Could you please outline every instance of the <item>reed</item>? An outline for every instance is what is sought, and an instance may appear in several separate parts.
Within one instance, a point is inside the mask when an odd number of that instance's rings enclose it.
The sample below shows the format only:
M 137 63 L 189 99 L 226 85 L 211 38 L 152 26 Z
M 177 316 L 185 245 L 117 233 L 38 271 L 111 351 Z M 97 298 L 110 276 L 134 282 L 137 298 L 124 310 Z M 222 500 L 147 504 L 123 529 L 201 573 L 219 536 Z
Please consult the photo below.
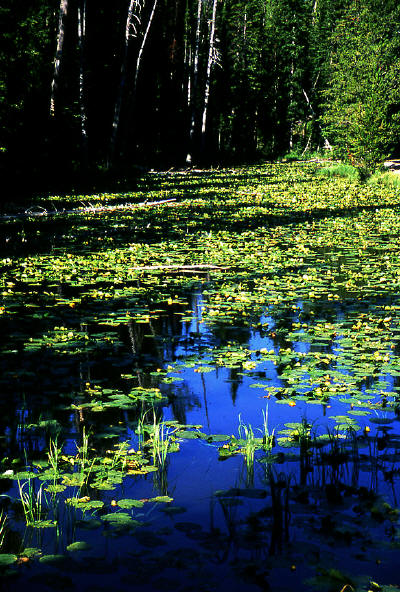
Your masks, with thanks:
M 0 550 L 3 546 L 7 531 L 7 526 L 8 518 L 7 514 L 5 514 L 3 510 L 1 510 L 0 515 Z
M 44 504 L 47 502 L 43 490 L 43 483 L 39 488 L 37 492 L 36 492 L 32 478 L 28 478 L 28 480 L 23 483 L 18 479 L 18 488 L 24 514 L 26 525 L 30 526 L 41 520 L 43 513 Z
M 165 426 L 165 422 L 158 422 L 155 413 L 153 416 L 153 423 L 152 436 L 151 440 L 152 450 L 153 464 L 162 467 L 165 465 L 167 458 L 169 447 L 172 439 L 169 428 Z
M 263 420 L 263 427 L 261 431 L 262 435 L 263 443 L 263 449 L 268 452 L 272 451 L 275 441 L 275 428 L 270 432 L 268 424 L 268 407 L 264 410 L 262 410 Z

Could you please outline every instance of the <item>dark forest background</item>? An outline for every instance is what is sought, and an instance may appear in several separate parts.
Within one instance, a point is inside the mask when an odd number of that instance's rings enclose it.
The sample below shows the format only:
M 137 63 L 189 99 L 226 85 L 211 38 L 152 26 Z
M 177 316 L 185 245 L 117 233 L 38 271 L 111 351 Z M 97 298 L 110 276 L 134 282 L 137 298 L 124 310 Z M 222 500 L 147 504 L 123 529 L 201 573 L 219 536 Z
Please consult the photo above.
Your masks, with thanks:
M 388 154 L 397 154 L 400 134 L 400 10 L 397 0 L 30 0 L 3 0 L 0 10 L 2 41 L 0 52 L 0 109 L 2 128 L 0 160 L 3 183 L 8 196 L 34 191 L 100 190 L 134 176 L 141 166 L 159 168 L 245 163 L 286 157 L 293 158 L 326 151 L 367 171 L 375 170 Z

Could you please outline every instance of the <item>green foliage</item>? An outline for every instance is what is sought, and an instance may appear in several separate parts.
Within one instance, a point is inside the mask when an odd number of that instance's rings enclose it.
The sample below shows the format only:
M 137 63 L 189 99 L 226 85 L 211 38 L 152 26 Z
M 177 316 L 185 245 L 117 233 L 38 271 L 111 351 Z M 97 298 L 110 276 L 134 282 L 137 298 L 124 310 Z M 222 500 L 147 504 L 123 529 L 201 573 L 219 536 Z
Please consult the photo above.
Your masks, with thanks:
M 380 165 L 398 140 L 400 128 L 398 113 L 400 102 L 400 87 L 399 83 L 400 63 L 398 56 L 398 45 L 395 23 L 399 23 L 399 11 L 389 11 L 382 15 L 378 6 L 371 8 L 368 2 L 357 2 L 352 5 L 346 14 L 337 24 L 332 38 L 333 50 L 330 67 L 328 87 L 325 93 L 326 104 L 322 119 L 329 137 L 336 149 L 338 156 L 357 166 L 364 175 L 372 172 Z
M 391 188 L 398 189 L 400 188 L 400 175 L 396 173 L 388 172 L 384 173 L 380 172 L 377 172 L 368 179 L 368 183 L 373 186 L 378 186 Z
M 341 164 L 330 165 L 332 166 L 322 168 L 317 171 L 317 174 L 328 178 L 333 177 L 340 177 L 347 178 L 353 181 L 359 181 L 360 179 L 359 170 L 355 167 L 353 165 L 340 163 Z
M 2 28 L 3 42 L 0 52 L 0 116 L 2 136 L 1 142 L 2 162 L 8 157 L 10 163 L 17 164 L 14 159 L 24 160 L 29 158 L 35 161 L 35 151 L 46 127 L 46 123 L 42 116 L 46 109 L 48 90 L 45 84 L 49 84 L 52 61 L 52 37 L 50 32 L 53 22 L 53 3 L 49 1 L 23 3 L 12 0 L 6 0 L 0 9 L 0 17 Z M 24 137 L 24 142 L 18 141 Z

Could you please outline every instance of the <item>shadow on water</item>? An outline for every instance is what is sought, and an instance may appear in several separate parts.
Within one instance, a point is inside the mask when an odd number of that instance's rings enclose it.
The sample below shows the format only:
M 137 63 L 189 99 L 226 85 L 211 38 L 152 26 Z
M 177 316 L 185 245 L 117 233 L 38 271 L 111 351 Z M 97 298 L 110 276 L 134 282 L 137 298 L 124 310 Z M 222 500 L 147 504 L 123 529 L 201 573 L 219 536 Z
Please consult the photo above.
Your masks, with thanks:
M 212 205 L 189 205 L 185 203 L 164 207 L 162 212 L 149 208 L 134 209 L 130 212 L 87 214 L 79 215 L 78 220 L 75 216 L 17 221 L 12 225 L 2 223 L 2 233 L 3 237 L 2 252 L 5 257 L 15 256 L 16 252 L 20 256 L 51 252 L 55 249 L 67 249 L 72 253 L 92 253 L 122 247 L 129 243 L 138 242 L 153 244 L 197 235 L 201 233 L 227 231 L 236 233 L 281 227 L 308 224 L 326 219 L 353 218 L 364 212 L 374 213 L 385 209 L 397 210 L 399 206 L 398 202 L 379 205 L 369 205 L 354 207 L 318 209 L 303 212 L 267 204 L 268 210 L 277 209 L 276 214 L 259 212 L 255 214 L 252 206 L 243 202 L 239 220 L 236 214 L 241 206 L 240 202 L 236 201 L 216 211 Z
M 272 229 L 289 225 L 302 225 L 327 219 L 356 217 L 365 212 L 377 212 L 388 208 L 395 210 L 400 206 L 397 201 L 375 204 L 348 205 L 341 207 L 306 207 L 302 209 L 301 202 L 290 204 L 276 202 L 275 191 L 290 191 L 294 196 L 303 184 L 315 183 L 314 166 L 307 172 L 295 167 L 283 184 L 276 171 L 243 173 L 232 170 L 230 175 L 225 171 L 178 173 L 148 174 L 136 195 L 128 194 L 113 195 L 112 205 L 118 206 L 125 203 L 133 207 L 123 210 L 90 212 L 67 215 L 62 212 L 62 203 L 44 201 L 44 206 L 39 206 L 47 215 L 30 218 L 23 213 L 22 218 L 0 219 L 3 256 L 53 252 L 54 248 L 67 249 L 71 252 L 93 252 L 122 247 L 134 242 L 154 244 L 208 232 L 227 231 L 237 233 L 265 228 Z M 142 203 L 174 198 L 177 202 L 157 207 L 135 207 L 135 201 Z M 77 196 L 72 202 L 72 207 L 89 205 L 84 196 Z M 248 199 L 259 190 L 260 194 L 258 207 Z M 320 178 L 321 192 L 328 182 Z M 253 193 L 247 191 L 246 186 L 251 182 Z M 97 207 L 97 202 L 90 202 L 90 206 Z M 100 208 L 106 196 L 99 201 Z M 71 199 L 66 206 L 71 207 Z M 55 207 L 57 211 L 52 216 Z

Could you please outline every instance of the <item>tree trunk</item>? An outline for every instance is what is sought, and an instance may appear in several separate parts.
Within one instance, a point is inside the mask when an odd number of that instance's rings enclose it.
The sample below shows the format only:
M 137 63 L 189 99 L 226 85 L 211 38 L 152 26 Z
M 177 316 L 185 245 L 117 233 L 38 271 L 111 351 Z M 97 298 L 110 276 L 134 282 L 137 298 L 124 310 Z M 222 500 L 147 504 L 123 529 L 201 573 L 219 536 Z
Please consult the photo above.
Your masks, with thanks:
M 189 114 L 191 102 L 191 85 L 192 81 L 191 78 L 192 74 L 191 70 L 192 58 L 192 48 L 190 42 L 190 12 L 188 4 L 190 4 L 186 0 L 186 7 L 184 25 L 184 56 L 183 61 L 184 67 L 184 71 L 186 75 L 186 105 Z M 182 79 L 182 91 L 185 92 L 185 86 L 184 79 Z
M 78 8 L 78 41 L 80 57 L 79 86 L 79 101 L 80 113 L 81 135 L 81 143 L 82 155 L 84 163 L 87 164 L 88 158 L 88 148 L 87 125 L 87 114 L 85 94 L 85 50 L 86 28 L 86 0 L 82 0 Z
M 129 40 L 133 37 L 137 37 L 137 30 L 136 26 L 140 21 L 139 17 L 141 10 L 141 5 L 139 0 L 130 0 L 126 20 L 125 33 L 124 50 L 121 64 L 120 81 L 114 109 L 114 114 L 111 135 L 108 162 L 108 166 L 111 166 L 114 159 L 117 139 L 120 123 L 121 108 L 126 84 L 126 76 L 128 61 Z
M 144 49 L 148 36 L 149 32 L 154 16 L 158 1 L 159 0 L 154 0 L 152 10 L 150 14 L 145 33 L 143 37 L 141 45 L 139 50 L 137 59 L 136 64 L 136 69 L 134 81 L 134 95 L 136 94 L 137 82 L 141 64 L 142 57 Z
M 190 106 L 191 114 L 189 133 L 189 150 L 186 157 L 187 164 L 192 164 L 193 153 L 192 155 L 196 116 L 195 101 L 194 99 L 197 87 L 199 58 L 200 38 L 201 19 L 202 5 L 202 0 L 198 0 L 197 11 L 196 32 L 194 53 L 193 62 L 193 77 L 191 86 L 188 89 L 188 97 Z M 191 80 L 189 75 L 188 84 L 189 86 Z
M 56 52 L 54 60 L 53 78 L 51 84 L 50 107 L 50 116 L 55 117 L 55 96 L 59 75 L 61 60 L 63 51 L 65 32 L 65 23 L 68 11 L 68 0 L 60 0 L 59 17 L 58 21 L 57 44 Z
M 291 113 L 289 113 L 289 150 L 292 151 L 293 147 L 294 121 L 293 109 L 294 97 L 294 81 L 295 65 L 294 60 L 296 48 L 295 32 L 295 28 L 293 24 L 292 28 L 292 32 L 291 47 L 292 48 L 291 55 L 290 83 L 289 90 L 289 102 Z
M 210 29 L 209 50 L 207 64 L 204 98 L 202 121 L 201 135 L 202 139 L 202 149 L 204 152 L 205 145 L 207 122 L 209 100 L 210 90 L 211 74 L 211 70 L 214 58 L 215 34 L 215 26 L 216 16 L 217 0 L 213 0 L 213 4 L 211 25 Z
M 328 139 L 325 137 L 324 132 L 317 118 L 316 119 L 316 115 L 309 98 L 305 90 L 303 88 L 302 90 L 305 98 L 312 115 L 313 122 L 316 122 L 322 138 L 324 141 L 324 148 L 330 151 L 333 149 L 331 144 L 330 144 Z M 309 143 L 308 141 L 306 148 L 303 152 L 303 154 L 305 153 Z M 311 133 L 312 135 L 312 130 Z M 311 134 L 310 137 L 311 139 Z

